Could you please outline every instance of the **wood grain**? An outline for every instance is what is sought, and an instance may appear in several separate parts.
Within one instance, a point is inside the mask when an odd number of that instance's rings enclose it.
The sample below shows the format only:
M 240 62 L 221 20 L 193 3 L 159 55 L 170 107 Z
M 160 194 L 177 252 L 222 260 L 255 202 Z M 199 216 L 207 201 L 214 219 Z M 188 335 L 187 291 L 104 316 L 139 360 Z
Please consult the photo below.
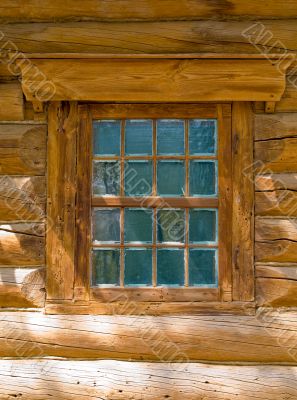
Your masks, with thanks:
M 276 113 L 271 115 L 263 114 L 256 114 L 254 117 L 255 141 L 265 141 L 271 139 L 293 138 L 297 138 L 297 128 L 296 124 L 297 114 L 291 113 Z
M 250 167 L 253 163 L 253 139 L 252 116 L 251 105 L 245 101 L 244 103 L 234 102 L 232 109 L 232 142 L 233 188 L 232 243 L 233 288 L 233 300 L 251 301 L 254 297 L 254 270 L 253 266 L 254 248 L 254 223 L 253 219 L 254 207 L 254 196 L 253 173 Z
M 25 176 L 21 177 L 4 175 L 0 177 L 0 221 L 4 222 L 13 221 L 44 221 L 45 217 L 46 189 L 45 178 L 40 176 L 34 177 Z
M 0 120 L 5 121 L 18 121 L 24 119 L 24 105 L 23 94 L 22 89 L 20 83 L 16 82 L 10 82 L 8 83 L 0 83 Z
M 288 190 L 275 190 L 267 192 L 256 192 L 255 197 L 255 214 L 262 216 L 272 216 L 297 217 L 297 195 L 296 191 Z
M 0 326 L 0 357 L 44 357 L 48 356 L 77 358 L 102 359 L 162 361 L 184 360 L 195 361 L 200 360 L 222 362 L 238 362 L 297 363 L 292 354 L 296 353 L 297 326 L 296 311 L 288 312 L 277 310 L 261 310 L 254 316 L 226 315 L 175 316 L 152 317 L 143 315 L 129 316 L 85 316 L 71 315 L 49 316 L 41 313 L 19 312 L 2 312 Z M 22 354 L 17 351 L 21 346 Z
M 115 20 L 167 20 L 174 19 L 187 20 L 207 18 L 218 19 L 230 17 L 259 19 L 260 18 L 297 18 L 297 7 L 294 0 L 288 0 L 285 7 L 280 3 L 270 0 L 264 3 L 253 0 L 246 2 L 242 0 L 221 1 L 197 0 L 166 0 L 161 2 L 157 0 L 139 0 L 135 3 L 128 0 L 105 0 L 98 2 L 95 0 L 86 0 L 80 4 L 73 0 L 62 4 L 57 0 L 47 0 L 43 1 L 42 7 L 37 7 L 33 0 L 27 1 L 21 9 L 17 7 L 11 7 L 9 0 L 3 0 L 1 6 L 1 21 L 6 22 L 42 21 L 81 20 L 102 20 L 106 21 Z
M 43 125 L 34 125 L 29 123 L 27 124 L 0 124 L 0 175 L 44 175 L 45 171 L 46 157 L 46 144 L 47 128 Z
M 45 299 L 45 268 L 18 268 L 14 267 L 8 268 L 0 268 L 0 307 L 32 308 L 37 307 L 43 307 Z
M 22 87 L 27 100 L 33 101 L 37 95 L 31 88 L 44 84 L 44 75 L 54 88 L 51 94 L 51 100 L 62 100 L 114 102 L 168 102 L 169 98 L 171 102 L 228 101 L 276 101 L 280 99 L 285 89 L 285 75 L 266 59 L 221 59 L 133 59 L 44 59 L 34 59 L 34 68 L 27 68 L 22 62 L 20 67 L 22 71 Z M 48 99 L 48 91 L 45 98 Z
M 71 299 L 73 295 L 74 265 L 75 255 L 75 220 L 76 172 L 76 139 L 77 117 L 77 105 L 74 103 L 69 103 L 51 102 L 48 112 L 49 125 L 48 158 L 48 188 L 47 219 L 48 217 L 46 250 L 47 258 L 47 299 Z
M 36 266 L 43 265 L 45 261 L 44 228 L 44 223 L 14 223 L 12 224 L 0 224 L 0 265 L 12 265 L 27 266 L 25 265 Z
M 295 378 L 297 371 L 297 366 L 268 366 L 260 365 L 248 366 L 212 365 L 199 363 L 183 364 L 164 363 L 128 362 L 108 360 L 88 361 L 36 360 L 29 359 L 25 360 L 0 360 L 1 371 L 0 382 L 3 398 L 21 398 L 25 400 L 47 400 L 55 398 L 62 400 L 88 400 L 92 398 L 108 400 L 125 400 L 129 399 L 138 400 L 168 399 L 177 400 L 181 399 L 190 400 L 204 399 L 221 400 L 248 400 L 252 398 L 256 400 L 270 400 L 279 399 L 294 400 L 297 395 L 297 386 Z

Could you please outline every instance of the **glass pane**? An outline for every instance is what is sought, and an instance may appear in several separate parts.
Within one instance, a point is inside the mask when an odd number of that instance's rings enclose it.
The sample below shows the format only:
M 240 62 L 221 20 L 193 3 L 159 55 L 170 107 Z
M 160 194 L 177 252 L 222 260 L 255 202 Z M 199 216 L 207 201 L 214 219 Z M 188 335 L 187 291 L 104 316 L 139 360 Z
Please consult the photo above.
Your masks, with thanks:
M 197 161 L 192 160 L 190 163 L 190 195 L 194 196 L 203 195 L 215 195 L 217 190 L 216 187 L 216 163 L 212 161 Z
M 178 249 L 158 249 L 157 252 L 157 285 L 175 285 L 180 286 L 184 285 L 184 250 Z
M 191 155 L 204 154 L 216 154 L 216 120 L 202 120 L 196 119 L 194 120 L 190 120 L 189 125 L 189 151 Z
M 208 210 L 194 209 L 190 209 L 189 214 L 189 238 L 190 242 L 194 243 L 201 242 L 216 242 L 217 229 L 216 216 L 216 210 Z
M 127 120 L 125 126 L 125 155 L 152 155 L 152 120 Z
M 158 210 L 157 215 L 157 219 L 158 223 L 157 228 L 157 238 L 158 242 L 184 242 L 185 228 L 185 214 L 184 210 L 165 210 L 161 209 L 163 210 Z
M 116 156 L 120 155 L 120 144 L 121 124 L 121 120 L 109 120 L 105 121 L 101 120 L 103 121 L 98 121 L 94 122 L 93 127 L 94 134 L 93 139 L 93 151 L 94 155 L 116 155 Z
M 189 286 L 202 285 L 217 285 L 216 268 L 216 250 L 208 249 L 190 249 L 189 254 Z
M 153 214 L 151 209 L 142 209 L 126 208 L 124 216 L 124 234 L 125 242 L 137 242 L 152 243 L 152 222 L 153 224 L 152 214 Z
M 119 195 L 120 191 L 120 166 L 119 162 L 109 161 L 93 161 L 93 191 L 94 195 Z
M 159 161 L 157 164 L 157 189 L 158 195 L 165 196 L 181 196 L 184 194 L 185 176 L 185 170 L 183 161 L 173 161 Z
M 117 208 L 113 209 L 93 209 L 93 216 L 92 220 L 93 224 L 93 242 L 109 242 L 116 243 L 120 242 L 120 209 Z
M 125 261 L 124 280 L 124 284 L 128 286 L 135 285 L 152 285 L 152 249 L 133 249 L 125 249 Z
M 92 284 L 93 286 L 105 284 L 110 285 L 120 285 L 120 249 L 104 249 L 96 250 L 98 249 L 92 251 L 92 262 L 93 266 L 92 271 Z
M 125 165 L 125 194 L 128 196 L 137 196 L 150 195 L 152 190 L 152 165 L 151 161 L 138 160 L 136 161 L 127 161 Z
M 184 120 L 157 120 L 157 153 L 160 155 L 175 155 L 184 154 Z

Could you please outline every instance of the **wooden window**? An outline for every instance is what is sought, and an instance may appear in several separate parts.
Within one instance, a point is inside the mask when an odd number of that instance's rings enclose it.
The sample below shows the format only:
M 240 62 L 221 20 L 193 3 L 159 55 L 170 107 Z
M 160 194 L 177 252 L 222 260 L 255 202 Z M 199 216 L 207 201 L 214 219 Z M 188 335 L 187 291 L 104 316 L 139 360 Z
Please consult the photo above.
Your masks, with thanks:
M 60 221 L 59 206 L 53 208 L 58 191 L 64 191 L 64 217 L 67 225 L 58 224 L 48 232 L 48 257 L 47 312 L 106 313 L 123 312 L 120 305 L 128 301 L 134 302 L 147 313 L 227 309 L 238 310 L 253 301 L 252 190 L 250 171 L 243 173 L 243 169 L 251 166 L 252 152 L 251 130 L 249 124 L 250 107 L 248 103 L 234 103 L 232 112 L 232 104 L 124 104 L 70 105 L 70 110 L 62 104 L 53 103 L 49 109 L 49 159 L 54 158 L 57 163 L 49 163 L 49 200 L 49 216 Z M 64 150 L 68 145 L 71 149 L 66 163 Z M 75 211 L 75 226 L 73 222 L 71 203 Z M 63 252 L 52 250 L 60 247 L 64 240 Z M 73 137 L 77 120 L 77 139 Z M 240 132 L 247 134 L 243 141 Z M 56 179 L 58 186 L 51 185 Z

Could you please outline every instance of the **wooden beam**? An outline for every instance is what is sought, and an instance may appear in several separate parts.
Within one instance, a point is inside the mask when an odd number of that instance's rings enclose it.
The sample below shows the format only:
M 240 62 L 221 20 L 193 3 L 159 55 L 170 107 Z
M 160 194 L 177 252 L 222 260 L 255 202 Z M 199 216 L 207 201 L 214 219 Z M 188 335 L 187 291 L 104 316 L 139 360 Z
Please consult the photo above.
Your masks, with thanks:
M 194 316 L 184 315 L 153 317 L 143 315 L 129 316 L 118 315 L 114 316 L 50 315 L 33 312 L 12 312 L 2 311 L 0 315 L 0 357 L 59 357 L 99 359 L 107 359 L 172 362 L 179 360 L 195 361 L 200 360 L 222 362 L 295 363 L 297 332 L 297 324 L 296 311 L 261 310 L 254 316 L 226 315 L 206 315 Z
M 22 266 L 39 266 L 44 264 L 45 260 L 44 233 L 45 228 L 43 223 L 10 223 L 0 225 L 0 265 L 8 265 L 13 266 L 17 265 Z
M 252 115 L 251 104 L 247 102 L 234 102 L 232 110 L 232 145 L 233 185 L 232 246 L 233 288 L 233 300 L 251 301 L 254 297 L 254 270 L 253 266 L 254 248 L 254 196 L 253 173 L 252 167 L 253 163 L 253 138 Z
M 9 267 L 3 268 L 0 268 L 0 307 L 32 308 L 44 306 L 45 296 L 45 268 L 25 268 Z
M 98 2 L 95 0 L 88 0 L 81 3 L 71 0 L 66 3 L 61 4 L 58 0 L 44 0 L 42 6 L 37 6 L 33 0 L 26 1 L 21 10 L 16 7 L 11 7 L 9 0 L 2 0 L 1 7 L 1 21 L 6 22 L 43 21 L 71 21 L 100 20 L 104 21 L 121 20 L 168 20 L 173 19 L 182 20 L 186 20 L 210 18 L 214 19 L 229 18 L 245 18 L 249 19 L 270 18 L 297 18 L 297 7 L 294 0 L 288 0 L 285 7 L 280 3 L 270 0 L 264 3 L 254 0 L 250 0 L 248 3 L 244 0 L 231 0 L 227 2 L 221 1 L 215 3 L 209 0 L 180 0 L 177 2 L 173 0 L 160 1 L 156 0 L 139 0 L 135 3 L 130 0 L 105 0 Z
M 34 125 L 29 123 L 27 124 L 0 124 L 0 175 L 45 175 L 46 153 L 46 145 L 47 127 L 44 125 Z
M 54 59 L 33 58 L 34 68 L 29 68 L 23 63 L 23 59 L 15 61 L 22 71 L 22 87 L 27 101 L 70 100 L 80 101 L 143 102 L 181 102 L 226 101 L 279 101 L 285 89 L 285 74 L 263 56 L 248 58 L 231 59 L 218 54 L 215 59 L 209 59 L 199 55 L 195 58 L 188 59 L 187 57 L 173 59 L 164 54 L 161 59 L 153 57 L 135 59 L 125 56 L 121 59 L 116 58 Z M 38 87 L 36 91 L 31 89 Z
M 7 83 L 0 83 L 0 120 L 5 121 L 20 121 L 24 119 L 24 102 L 22 89 L 20 83 L 16 82 L 11 82 Z
M 4 222 L 15 221 L 44 221 L 45 217 L 46 189 L 45 177 L 39 176 L 35 177 L 25 176 L 21 177 L 2 175 L 0 178 L 0 221 Z
M 1 374 L 0 378 L 1 392 L 3 398 L 21 398 L 25 400 L 53 399 L 81 400 L 96 399 L 121 400 L 133 399 L 137 400 L 162 399 L 182 399 L 186 400 L 205 399 L 220 400 L 225 399 L 234 400 L 267 399 L 265 400 L 282 399 L 293 400 L 297 395 L 297 385 L 295 377 L 297 373 L 297 366 L 280 366 L 258 365 L 251 366 L 219 365 L 196 363 L 152 363 L 140 362 L 136 363 L 110 360 L 86 361 L 47 360 L 26 359 L 28 360 L 0 360 Z
M 48 114 L 48 127 L 49 131 L 48 150 L 48 192 L 47 215 L 48 220 L 47 229 L 47 242 L 46 246 L 47 262 L 47 299 L 72 299 L 73 293 L 74 268 L 75 256 L 75 219 L 76 205 L 75 201 L 76 197 L 76 151 L 77 107 L 77 103 L 59 102 L 52 102 L 49 107 Z

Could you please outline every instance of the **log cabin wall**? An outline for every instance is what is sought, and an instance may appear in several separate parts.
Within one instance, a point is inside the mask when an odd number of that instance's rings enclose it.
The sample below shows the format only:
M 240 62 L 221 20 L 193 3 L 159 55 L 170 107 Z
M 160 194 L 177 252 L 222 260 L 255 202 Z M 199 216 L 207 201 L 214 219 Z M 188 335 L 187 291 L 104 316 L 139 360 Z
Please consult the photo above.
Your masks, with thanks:
M 251 399 L 296 399 L 297 315 L 295 309 L 297 305 L 297 89 L 297 63 L 291 66 L 285 94 L 273 114 L 265 113 L 264 103 L 253 104 L 255 194 L 255 261 L 257 315 L 246 315 L 146 316 L 52 316 L 43 314 L 46 266 L 45 255 L 47 180 L 47 113 L 36 113 L 24 99 L 18 77 L 10 73 L 5 62 L 0 68 L 0 306 L 0 354 L 1 360 L 0 399 L 20 398 L 25 399 L 88 399 L 92 397 L 108 399 L 181 399 Z M 0 18 L 1 48 L 17 50 L 26 53 L 196 53 L 258 53 L 262 51 L 297 51 L 297 6 L 295 1 L 287 1 L 284 6 L 271 0 L 262 6 L 259 1 L 164 1 L 164 5 L 159 1 L 140 0 L 133 7 L 123 0 L 120 7 L 112 0 L 100 2 L 90 0 L 67 9 L 57 1 L 45 1 L 41 10 L 30 1 L 20 9 L 11 7 L 11 1 L 2 1 Z M 164 336 L 165 342 L 179 347 L 181 367 L 156 348 L 156 336 Z M 252 44 L 246 34 L 255 31 L 256 43 Z M 48 360 L 48 357 L 69 359 L 69 361 Z M 242 366 L 226 365 L 231 362 Z

